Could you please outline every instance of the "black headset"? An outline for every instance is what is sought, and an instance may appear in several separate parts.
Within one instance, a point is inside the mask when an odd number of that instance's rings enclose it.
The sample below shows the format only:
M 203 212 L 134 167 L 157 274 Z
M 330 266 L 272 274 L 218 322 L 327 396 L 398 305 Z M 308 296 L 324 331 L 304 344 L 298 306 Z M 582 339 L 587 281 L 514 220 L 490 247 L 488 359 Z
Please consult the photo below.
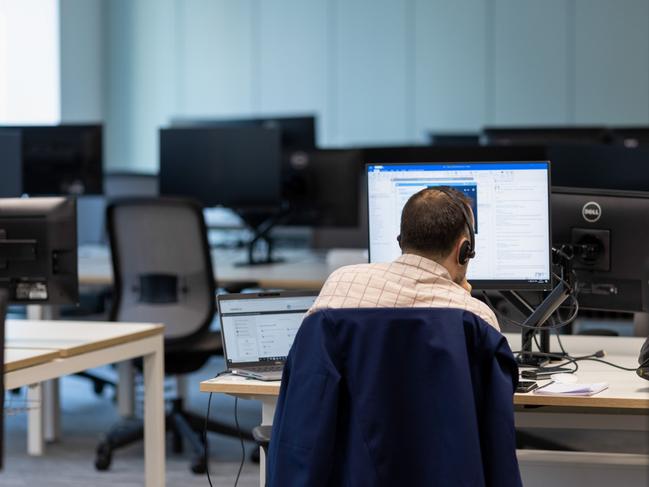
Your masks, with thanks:
M 466 265 L 470 259 L 475 258 L 475 234 L 467 208 L 464 202 L 459 201 L 456 196 L 444 187 L 436 187 L 432 188 L 441 192 L 448 196 L 452 204 L 457 208 L 459 208 L 463 216 L 466 227 L 467 226 L 469 233 L 469 242 L 463 242 L 460 248 L 458 259 L 458 263 L 461 265 Z

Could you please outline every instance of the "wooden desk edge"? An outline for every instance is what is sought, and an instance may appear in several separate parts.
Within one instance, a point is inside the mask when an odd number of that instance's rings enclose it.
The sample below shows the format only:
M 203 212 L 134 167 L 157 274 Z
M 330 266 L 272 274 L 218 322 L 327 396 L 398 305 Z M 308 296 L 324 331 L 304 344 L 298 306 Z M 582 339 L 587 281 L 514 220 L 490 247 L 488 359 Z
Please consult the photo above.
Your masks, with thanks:
M 649 398 L 619 398 L 591 396 L 545 396 L 529 394 L 514 394 L 514 405 L 519 406 L 568 406 L 609 409 L 613 408 L 622 409 L 632 409 L 649 410 Z
M 151 326 L 150 328 L 126 335 L 112 338 L 105 339 L 61 350 L 60 356 L 64 358 L 75 356 L 85 353 L 92 352 L 114 346 L 128 343 L 142 339 L 152 337 L 163 333 L 164 329 L 164 325 L 160 324 L 146 324 Z
M 515 406 L 566 406 L 609 409 L 628 409 L 649 410 L 649 398 L 616 398 L 592 396 L 588 397 L 574 396 L 545 396 L 521 394 L 515 394 L 513 401 Z M 248 383 L 230 382 L 212 382 L 208 380 L 200 383 L 200 392 L 223 393 L 236 395 L 263 396 L 278 396 L 281 383 L 261 384 L 252 381 Z
M 280 382 L 276 382 L 265 384 L 259 384 L 255 381 L 248 384 L 244 383 L 225 382 L 214 383 L 209 380 L 200 382 L 200 392 L 217 393 L 263 396 L 279 396 Z
M 8 373 L 13 372 L 36 365 L 40 365 L 54 360 L 60 358 L 60 354 L 58 350 L 43 350 L 43 353 L 36 356 L 20 359 L 4 365 L 4 373 Z M 37 349 L 28 349 L 32 351 Z

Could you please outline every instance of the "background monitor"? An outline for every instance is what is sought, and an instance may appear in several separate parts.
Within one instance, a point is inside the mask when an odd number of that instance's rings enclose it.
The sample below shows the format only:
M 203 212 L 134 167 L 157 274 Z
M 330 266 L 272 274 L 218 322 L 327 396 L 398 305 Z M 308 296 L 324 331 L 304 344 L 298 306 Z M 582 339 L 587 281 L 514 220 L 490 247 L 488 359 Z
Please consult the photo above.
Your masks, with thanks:
M 601 144 L 610 142 L 610 135 L 607 129 L 603 126 L 557 127 L 546 126 L 548 127 L 488 127 L 483 130 L 484 142 L 488 144 L 497 145 L 542 145 L 551 143 L 572 144 Z
M 282 202 L 281 188 L 280 134 L 277 129 L 253 127 L 177 127 L 160 130 L 160 167 L 159 182 L 161 195 L 184 196 L 195 198 L 206 207 L 225 206 L 239 212 L 279 208 Z
M 476 256 L 470 263 L 467 277 L 475 288 L 490 289 L 549 289 L 551 281 L 551 248 L 549 204 L 550 183 L 548 162 L 512 162 L 468 163 L 439 163 L 367 164 L 369 228 L 369 254 L 371 262 L 390 262 L 399 256 L 401 252 L 396 239 L 400 231 L 401 210 L 410 196 L 423 188 L 443 185 L 453 187 L 463 192 L 472 199 L 476 223 Z
M 283 151 L 300 150 L 311 150 L 317 148 L 316 137 L 316 117 L 311 115 L 302 115 L 298 116 L 271 116 L 263 117 L 211 119 L 207 118 L 192 118 L 176 117 L 171 120 L 171 127 L 259 127 L 279 130 L 281 138 L 281 146 Z
M 546 156 L 552 163 L 552 184 L 556 187 L 573 187 L 577 188 L 622 191 L 649 191 L 649 177 L 645 176 L 649 159 L 649 147 L 628 148 L 621 145 L 603 145 L 550 145 L 545 148 Z
M 59 125 L 57 126 L 22 126 L 0 127 L 0 134 L 14 134 L 20 138 L 20 147 L 21 187 L 12 194 L 4 192 L 0 196 L 19 196 L 23 194 L 34 196 L 67 195 L 101 194 L 103 191 L 102 125 Z M 6 149 L 0 148 L 0 154 L 4 155 Z M 0 143 L 7 143 L 8 139 L 0 139 Z
M 440 146 L 480 146 L 482 136 L 480 133 L 468 132 L 436 132 L 428 132 L 429 141 L 431 145 Z
M 649 304 L 643 301 L 642 294 L 643 264 L 649 255 L 649 247 L 644 243 L 649 233 L 649 193 L 637 193 L 589 190 L 574 188 L 552 188 L 552 224 L 554 245 L 570 244 L 576 246 L 573 262 L 578 284 L 578 299 L 580 308 L 632 312 L 649 311 Z
M 76 202 L 74 198 L 16 198 L 0 199 L 0 289 L 7 289 L 9 301 L 16 304 L 66 304 L 77 303 L 79 294 L 77 264 Z
M 318 227 L 353 227 L 359 225 L 359 213 L 361 186 L 364 174 L 364 162 L 362 150 L 341 150 L 333 149 L 304 152 L 299 156 L 292 185 L 285 185 L 283 193 L 291 211 L 287 224 L 306 225 Z
M 616 144 L 620 144 L 630 148 L 645 146 L 649 145 L 649 127 L 645 126 L 633 126 L 631 127 L 616 127 L 611 129 L 612 142 Z

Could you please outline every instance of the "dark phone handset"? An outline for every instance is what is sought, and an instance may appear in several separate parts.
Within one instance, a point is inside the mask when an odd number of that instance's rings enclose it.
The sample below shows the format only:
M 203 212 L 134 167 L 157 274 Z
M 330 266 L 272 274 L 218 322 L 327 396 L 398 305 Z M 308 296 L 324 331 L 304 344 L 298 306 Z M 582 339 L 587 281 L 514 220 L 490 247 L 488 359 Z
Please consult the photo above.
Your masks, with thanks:
M 517 393 L 526 393 L 532 391 L 538 387 L 537 383 L 533 381 L 519 381 L 516 390 Z

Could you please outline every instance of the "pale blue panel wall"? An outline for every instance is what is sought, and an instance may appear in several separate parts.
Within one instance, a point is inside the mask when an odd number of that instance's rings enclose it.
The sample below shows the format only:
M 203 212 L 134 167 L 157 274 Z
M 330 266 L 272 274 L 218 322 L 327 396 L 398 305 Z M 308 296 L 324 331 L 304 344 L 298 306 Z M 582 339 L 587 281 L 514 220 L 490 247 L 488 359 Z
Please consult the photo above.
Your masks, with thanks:
M 259 83 L 258 62 L 255 58 L 253 28 L 255 20 L 257 2 L 250 0 L 177 0 L 177 48 L 168 55 L 177 60 L 176 66 L 178 115 L 199 116 L 239 115 L 253 112 L 259 108 L 255 95 Z
M 327 124 L 331 99 L 328 67 L 331 62 L 328 32 L 329 23 L 327 2 L 320 0 L 276 0 L 269 2 L 264 0 L 260 4 L 259 26 L 260 32 L 259 39 L 260 109 L 261 113 L 277 114 L 286 113 L 315 113 L 319 116 L 318 137 L 320 141 L 326 143 L 331 126 Z
M 649 0 L 576 0 L 576 121 L 582 123 L 649 124 Z
M 493 16 L 493 90 L 487 95 L 493 98 L 493 115 L 489 121 L 498 124 L 564 124 L 569 122 L 570 97 L 568 62 L 570 58 L 568 0 L 523 1 L 519 0 L 495 0 Z
M 414 90 L 416 134 L 424 139 L 426 130 L 448 131 L 453 130 L 476 130 L 481 128 L 486 118 L 486 10 L 486 2 L 482 0 L 417 0 L 415 10 L 415 55 Z
M 103 29 L 102 16 L 103 9 L 101 0 L 59 0 L 60 22 L 60 48 L 61 96 L 61 121 L 66 123 L 77 122 L 95 122 L 103 120 L 103 79 L 104 73 L 102 33 Z
M 407 71 L 408 59 L 413 53 L 408 51 L 407 32 L 408 9 L 412 1 L 376 0 L 336 0 L 334 13 L 335 37 L 334 42 L 336 63 L 334 67 L 335 131 L 332 141 L 343 144 L 368 143 L 402 143 L 414 138 L 408 129 L 409 106 L 407 97 L 408 79 Z
M 325 145 L 409 143 L 422 140 L 425 130 L 475 130 L 486 124 L 649 123 L 649 0 L 545 0 L 327 0 L 104 0 L 106 45 L 103 83 L 108 167 L 153 170 L 157 167 L 157 129 L 172 116 L 242 116 L 262 113 L 317 112 L 320 117 L 320 141 Z M 67 71 L 74 73 L 73 55 L 68 54 Z M 61 0 L 71 5 L 81 0 Z
M 158 166 L 158 128 L 165 123 L 174 109 L 174 83 L 175 69 L 173 52 L 175 47 L 174 10 L 173 0 L 110 0 L 107 16 L 106 33 L 109 39 L 107 53 L 109 72 L 106 81 L 105 115 L 107 150 L 107 167 L 111 169 L 127 169 L 154 172 Z

